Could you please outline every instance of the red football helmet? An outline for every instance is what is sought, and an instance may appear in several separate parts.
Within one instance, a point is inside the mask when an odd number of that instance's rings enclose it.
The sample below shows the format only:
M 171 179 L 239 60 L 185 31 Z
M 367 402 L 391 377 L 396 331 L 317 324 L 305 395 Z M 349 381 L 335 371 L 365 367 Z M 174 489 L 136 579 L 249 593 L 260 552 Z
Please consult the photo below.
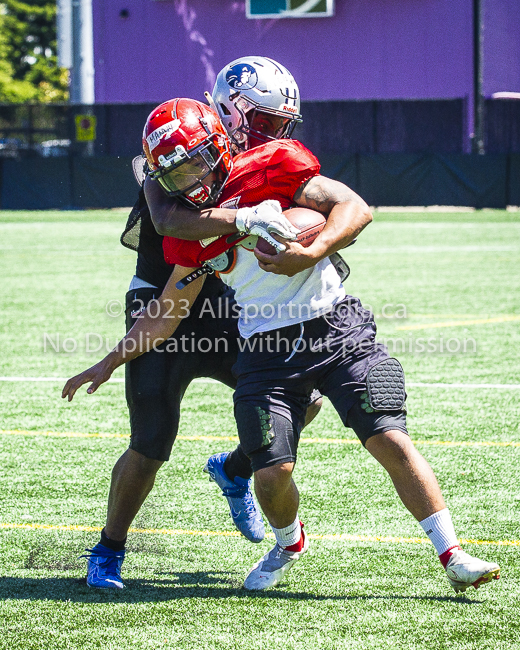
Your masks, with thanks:
M 232 161 L 228 136 L 216 112 L 206 105 L 198 101 L 184 98 L 177 98 L 163 103 L 153 110 L 146 122 L 143 133 L 143 149 L 148 162 L 150 178 L 158 181 L 162 188 L 169 196 L 178 198 L 190 208 L 200 208 L 209 203 L 214 204 L 222 191 L 232 169 Z

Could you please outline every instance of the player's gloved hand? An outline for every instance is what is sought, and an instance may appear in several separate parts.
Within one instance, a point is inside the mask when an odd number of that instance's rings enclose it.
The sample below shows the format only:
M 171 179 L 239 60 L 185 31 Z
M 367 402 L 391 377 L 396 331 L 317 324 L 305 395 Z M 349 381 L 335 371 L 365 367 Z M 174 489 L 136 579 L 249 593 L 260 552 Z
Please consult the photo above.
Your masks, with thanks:
M 284 251 L 286 246 L 272 237 L 272 234 L 276 234 L 283 238 L 291 241 L 295 240 L 300 230 L 293 226 L 289 221 L 282 213 L 282 209 L 280 203 L 274 200 L 266 200 L 256 206 L 248 208 L 241 208 L 237 210 L 235 222 L 238 230 L 241 232 L 262 237 L 279 252 Z

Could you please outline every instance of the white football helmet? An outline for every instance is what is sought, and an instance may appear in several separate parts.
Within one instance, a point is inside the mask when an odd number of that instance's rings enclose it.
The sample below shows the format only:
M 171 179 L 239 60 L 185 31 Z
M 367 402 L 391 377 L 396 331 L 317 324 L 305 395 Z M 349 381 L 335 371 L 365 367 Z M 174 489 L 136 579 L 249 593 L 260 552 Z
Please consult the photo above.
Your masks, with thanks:
M 290 137 L 297 123 L 302 122 L 300 111 L 300 96 L 298 87 L 292 75 L 285 67 L 271 59 L 264 57 L 247 56 L 233 61 L 219 72 L 212 95 L 212 101 L 232 142 L 241 150 L 247 150 L 270 140 Z

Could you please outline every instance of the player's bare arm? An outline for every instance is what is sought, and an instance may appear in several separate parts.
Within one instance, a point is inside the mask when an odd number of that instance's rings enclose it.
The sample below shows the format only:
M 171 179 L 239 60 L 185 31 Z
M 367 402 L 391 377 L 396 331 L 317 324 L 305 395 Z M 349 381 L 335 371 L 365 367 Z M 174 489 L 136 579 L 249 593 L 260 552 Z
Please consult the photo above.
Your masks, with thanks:
M 278 249 L 284 248 L 271 236 L 275 234 L 287 240 L 293 240 L 299 232 L 283 215 L 278 201 L 266 200 L 255 206 L 236 209 L 209 208 L 198 210 L 188 208 L 165 194 L 157 182 L 147 177 L 144 185 L 146 198 L 155 228 L 159 234 L 172 236 L 186 240 L 195 240 L 241 232 L 261 236 Z
M 266 200 L 256 206 L 237 209 L 209 208 L 198 210 L 188 208 L 165 194 L 157 182 L 147 177 L 144 185 L 146 198 L 154 226 L 159 234 L 172 236 L 186 240 L 198 240 L 210 237 L 242 232 L 261 236 L 277 248 L 281 248 L 276 240 L 272 238 L 272 234 L 276 234 L 288 240 L 294 239 L 298 232 L 282 214 L 279 202 Z
M 372 220 L 372 214 L 370 208 L 362 198 L 352 190 L 341 182 L 322 176 L 315 176 L 301 186 L 294 196 L 294 200 L 297 205 L 317 210 L 325 215 L 327 219 L 327 225 L 309 248 L 313 250 L 313 255 L 321 259 L 349 245 Z
M 190 309 L 198 295 L 204 282 L 205 276 L 198 278 L 181 291 L 175 287 L 177 282 L 196 269 L 176 266 L 173 271 L 168 282 L 161 295 L 153 305 L 150 303 L 146 310 L 126 335 L 108 355 L 98 363 L 74 377 L 68 380 L 62 391 L 62 398 L 68 398 L 69 403 L 73 398 L 76 392 L 83 384 L 92 382 L 86 393 L 93 394 L 99 386 L 110 378 L 115 369 L 158 346 L 170 337 L 176 330 L 183 318 L 188 317 Z
M 327 222 L 323 230 L 313 243 L 307 249 L 295 242 L 286 242 L 286 251 L 273 255 L 266 255 L 256 249 L 255 254 L 262 269 L 273 273 L 286 275 L 290 277 L 314 265 L 321 260 L 349 245 L 372 220 L 372 215 L 369 207 L 363 199 L 343 183 L 318 175 L 302 184 L 294 196 L 294 202 L 299 206 L 317 210 L 326 216 Z
M 237 210 L 233 209 L 209 208 L 201 210 L 190 209 L 183 205 L 177 200 L 167 196 L 158 183 L 149 177 L 145 178 L 144 185 L 145 196 L 155 228 L 160 235 L 171 236 L 188 240 L 197 240 L 209 237 L 229 234 L 237 232 L 235 221 Z

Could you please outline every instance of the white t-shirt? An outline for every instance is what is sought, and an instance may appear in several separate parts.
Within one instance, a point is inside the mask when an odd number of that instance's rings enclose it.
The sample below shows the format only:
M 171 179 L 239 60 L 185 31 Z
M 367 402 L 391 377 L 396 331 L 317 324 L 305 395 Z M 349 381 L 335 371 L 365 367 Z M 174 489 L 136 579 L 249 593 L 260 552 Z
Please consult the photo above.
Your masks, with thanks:
M 334 305 L 345 297 L 345 291 L 338 274 L 330 260 L 326 258 L 310 268 L 291 277 L 265 272 L 258 265 L 258 261 L 253 252 L 238 245 L 236 249 L 237 261 L 228 273 L 220 273 L 221 279 L 235 290 L 235 299 L 240 307 L 239 330 L 242 337 L 247 339 L 256 333 L 270 331 L 316 318 L 330 311 Z

